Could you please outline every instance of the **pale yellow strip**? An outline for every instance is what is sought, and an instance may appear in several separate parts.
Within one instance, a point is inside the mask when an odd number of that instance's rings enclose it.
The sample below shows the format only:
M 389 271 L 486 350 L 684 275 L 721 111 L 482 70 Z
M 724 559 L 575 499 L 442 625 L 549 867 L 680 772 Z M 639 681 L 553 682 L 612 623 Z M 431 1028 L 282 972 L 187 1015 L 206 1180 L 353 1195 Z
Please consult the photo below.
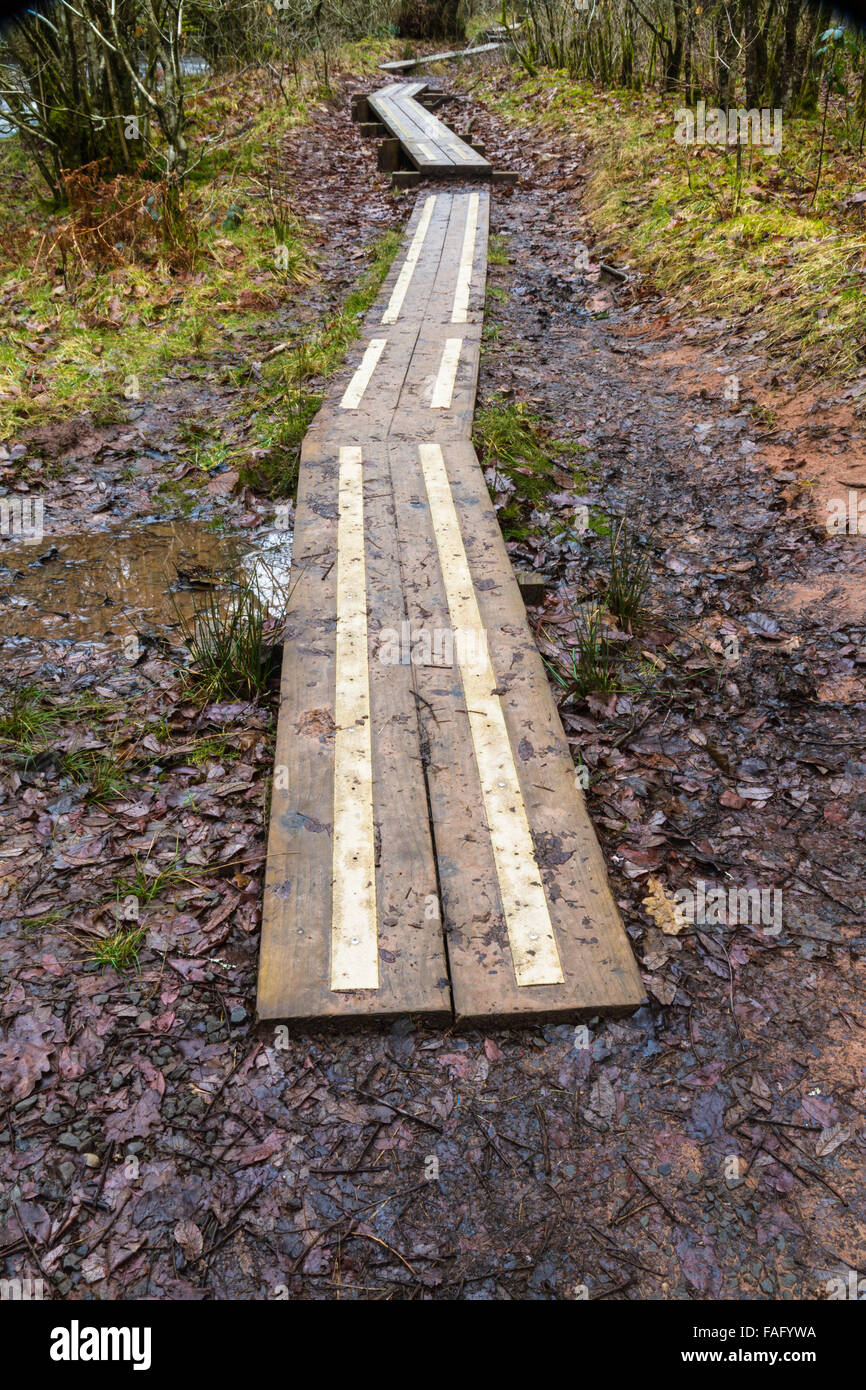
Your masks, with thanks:
M 481 618 L 441 448 L 438 444 L 419 444 L 419 451 L 452 627 L 456 632 L 473 633 L 473 642 L 455 644 L 497 874 L 517 986 L 550 985 L 565 981 L 501 703 L 495 692 L 497 682 L 484 640 Z M 460 650 L 467 645 L 475 658 L 466 662 Z
M 409 248 L 406 258 L 396 281 L 386 309 L 381 321 L 384 324 L 394 324 L 397 320 L 419 259 L 435 206 L 436 200 L 435 195 L 427 198 Z
M 479 205 L 479 193 L 471 193 L 468 200 L 466 219 L 462 249 L 458 270 L 451 322 L 467 322 L 469 298 L 477 232 Z
M 357 447 L 341 447 L 339 453 L 336 660 L 332 906 L 330 988 L 334 990 L 376 989 L 379 985 L 375 855 L 364 529 L 362 450 Z
M 462 338 L 446 339 L 429 407 L 435 409 L 449 408 L 451 404 L 462 345 Z
M 387 342 L 384 337 L 371 340 L 358 367 L 345 391 L 340 403 L 341 409 L 356 409 L 360 403 Z

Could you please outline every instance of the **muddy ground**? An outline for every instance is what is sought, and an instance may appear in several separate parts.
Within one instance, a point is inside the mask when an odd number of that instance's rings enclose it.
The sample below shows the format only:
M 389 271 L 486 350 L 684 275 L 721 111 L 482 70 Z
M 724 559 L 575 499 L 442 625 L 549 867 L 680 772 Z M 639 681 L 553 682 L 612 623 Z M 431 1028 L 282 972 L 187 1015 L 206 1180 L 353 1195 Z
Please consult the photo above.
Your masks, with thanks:
M 569 543 L 552 523 L 585 502 L 594 515 L 628 516 L 652 553 L 651 614 L 630 647 L 641 672 L 626 693 L 563 702 L 563 722 L 591 776 L 587 801 L 652 1002 L 626 1021 L 479 1031 L 427 1030 L 411 1023 L 336 1035 L 256 1027 L 253 1015 L 272 709 L 190 704 L 177 674 L 161 573 L 182 593 L 190 576 L 228 564 L 271 528 L 272 504 L 249 492 L 202 495 L 192 512 L 154 506 L 157 486 L 187 466 L 175 448 L 177 418 L 221 419 L 238 398 L 219 372 L 285 336 L 285 319 L 227 346 L 209 381 L 185 380 L 183 363 L 127 424 L 58 436 L 46 484 L 46 547 L 7 566 L 2 613 L 6 672 L 100 706 L 97 726 L 85 706 L 59 722 L 51 754 L 3 777 L 1 869 L 5 1105 L 0 1120 L 4 1273 L 44 1278 L 53 1298 L 823 1299 L 832 1278 L 866 1266 L 862 1172 L 864 1113 L 862 846 L 866 803 L 863 538 L 828 534 L 810 475 L 864 479 L 864 424 L 850 386 L 800 389 L 762 356 L 759 322 L 711 321 L 667 304 L 637 274 L 610 272 L 580 208 L 588 151 L 536 131 L 532 144 L 469 98 L 453 124 L 484 140 L 496 164 L 521 171 L 520 185 L 494 193 L 491 230 L 506 237 L 508 265 L 493 265 L 480 399 L 525 400 L 584 448 L 577 478 L 559 469 L 556 491 L 514 548 L 516 563 L 547 576 L 548 597 L 530 612 L 550 661 L 574 633 L 572 606 L 601 592 L 609 541 L 596 533 Z M 298 322 L 344 290 L 364 242 L 407 216 L 414 196 L 391 196 L 340 103 L 319 115 L 286 156 L 317 161 L 310 196 L 322 215 L 324 283 L 298 295 Z M 781 931 L 754 924 L 685 926 L 670 916 L 670 893 L 700 881 L 782 893 Z M 164 875 L 141 917 L 149 932 L 137 974 L 104 970 L 88 957 L 135 865 Z M 83 743 L 127 758 L 126 790 L 100 806 L 57 777 L 56 756 Z M 112 542 L 98 584 L 92 560 L 94 533 Z M 123 661 L 121 637 L 143 634 L 138 661 Z M 34 444 L 9 446 L 6 482 Z M 128 580 L 127 537 L 148 579 Z M 725 400 L 723 383 L 735 374 L 740 399 Z M 575 267 L 576 243 L 589 248 L 589 266 Z M 88 564 L 64 565 L 86 544 Z M 177 539 L 165 567 L 166 527 Z

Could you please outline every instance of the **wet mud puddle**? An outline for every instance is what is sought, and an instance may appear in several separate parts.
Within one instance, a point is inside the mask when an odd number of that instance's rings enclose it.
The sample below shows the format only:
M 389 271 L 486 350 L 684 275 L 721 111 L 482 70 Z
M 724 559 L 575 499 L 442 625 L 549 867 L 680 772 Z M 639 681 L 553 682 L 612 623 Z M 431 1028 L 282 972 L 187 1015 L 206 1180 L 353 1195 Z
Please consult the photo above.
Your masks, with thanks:
M 224 534 L 201 521 L 183 519 L 122 526 L 105 532 L 47 537 L 35 543 L 0 541 L 0 641 L 44 639 L 103 642 L 153 630 L 175 628 L 179 611 L 184 617 L 194 612 L 197 592 L 227 586 L 238 573 L 250 576 L 269 607 L 288 579 L 291 536 L 268 530 L 259 535 Z

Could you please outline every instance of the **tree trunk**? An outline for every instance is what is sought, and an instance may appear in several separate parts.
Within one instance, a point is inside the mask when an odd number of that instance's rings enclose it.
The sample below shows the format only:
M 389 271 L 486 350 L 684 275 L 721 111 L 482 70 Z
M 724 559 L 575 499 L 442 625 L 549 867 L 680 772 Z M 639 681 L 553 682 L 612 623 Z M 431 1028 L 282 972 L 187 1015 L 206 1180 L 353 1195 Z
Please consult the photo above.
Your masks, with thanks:
M 459 0 L 407 0 L 399 12 L 398 23 L 401 35 L 418 40 L 431 39 L 463 39 L 463 31 L 458 19 Z
M 745 0 L 743 12 L 745 55 L 746 107 L 753 108 L 760 106 L 761 93 L 766 71 L 766 45 L 763 26 L 759 12 L 759 0 Z
M 720 108 L 727 109 L 735 92 L 735 80 L 734 67 L 739 50 L 739 36 L 742 22 L 739 4 L 735 3 L 728 6 L 723 6 L 717 18 L 717 103 Z
M 809 4 L 805 9 L 804 22 L 800 30 L 800 37 L 795 54 L 790 102 L 791 109 L 807 114 L 816 111 L 820 86 L 821 59 L 815 59 L 813 52 L 815 35 L 827 27 L 830 11 L 826 7 Z M 813 64 L 817 64 L 817 72 L 813 69 Z
M 777 63 L 771 100 L 773 106 L 787 112 L 790 106 L 791 92 L 797 37 L 797 31 L 804 0 L 787 0 L 784 18 L 784 28 L 781 59 Z
M 665 84 L 668 90 L 676 88 L 679 83 L 682 66 L 685 37 L 685 18 L 686 0 L 674 0 L 673 7 L 675 29 L 673 43 L 668 39 L 665 69 Z

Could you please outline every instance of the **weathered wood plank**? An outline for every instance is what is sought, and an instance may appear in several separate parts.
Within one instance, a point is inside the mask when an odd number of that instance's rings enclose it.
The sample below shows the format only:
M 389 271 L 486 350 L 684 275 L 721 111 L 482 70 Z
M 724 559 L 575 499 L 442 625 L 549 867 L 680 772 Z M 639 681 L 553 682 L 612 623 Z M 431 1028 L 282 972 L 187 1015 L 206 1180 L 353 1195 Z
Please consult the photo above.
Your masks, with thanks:
M 414 59 L 392 60 L 379 65 L 380 70 L 388 72 L 402 72 L 418 66 L 425 66 L 433 63 L 465 57 L 473 57 L 487 52 L 491 52 L 505 46 L 505 40 L 496 42 L 492 42 L 463 49 L 437 53 Z
M 461 139 L 416 99 L 426 87 L 424 83 L 393 83 L 371 94 L 368 99 L 368 108 L 401 144 L 405 153 L 413 165 L 426 176 L 450 178 L 458 177 L 489 178 L 492 171 L 486 158 Z
M 429 628 L 432 650 L 454 648 L 454 666 L 415 668 L 421 728 L 430 752 L 428 780 L 456 1016 L 464 1022 L 529 1016 L 578 1018 L 631 1011 L 644 1000 L 640 977 L 606 879 L 602 858 L 576 782 L 574 767 L 474 451 L 467 442 L 445 444 L 438 467 L 447 473 L 455 514 L 440 536 L 442 547 L 453 549 L 454 518 L 459 514 L 460 539 L 472 584 L 455 579 L 449 596 L 433 511 L 442 501 L 429 492 L 419 452 L 439 447 L 391 440 L 389 450 L 398 521 L 404 592 L 416 641 Z M 467 624 L 464 599 L 471 595 L 477 605 L 478 620 Z M 531 839 L 515 837 L 509 822 L 525 819 Z M 507 871 L 515 849 L 522 871 L 516 885 Z M 534 983 L 532 972 L 540 957 L 547 983 Z M 487 761 L 480 763 L 478 746 L 488 739 Z M 487 737 L 484 725 L 498 724 L 497 737 Z
M 369 443 L 362 448 L 363 548 L 365 563 L 365 660 L 369 707 L 370 787 L 357 774 L 357 728 L 339 723 L 358 714 L 358 706 L 338 699 L 339 561 L 336 545 L 340 531 L 339 445 L 310 435 L 304 445 L 296 527 L 296 584 L 285 645 L 264 901 L 258 1007 L 260 1018 L 334 1019 L 364 1016 L 388 1017 L 412 1011 L 434 1019 L 450 1016 L 450 997 L 440 925 L 429 904 L 438 902 L 420 745 L 409 669 L 380 659 L 383 632 L 399 630 L 405 614 L 396 549 L 396 524 L 385 451 Z M 335 853 L 335 831 L 341 814 L 350 831 L 360 806 L 369 814 L 375 882 L 366 882 Z M 371 987 L 369 952 L 355 977 L 352 954 L 363 949 L 367 918 L 361 898 L 372 906 L 375 931 L 375 987 Z M 348 736 L 346 765 L 354 780 L 350 788 L 334 780 L 341 733 Z

